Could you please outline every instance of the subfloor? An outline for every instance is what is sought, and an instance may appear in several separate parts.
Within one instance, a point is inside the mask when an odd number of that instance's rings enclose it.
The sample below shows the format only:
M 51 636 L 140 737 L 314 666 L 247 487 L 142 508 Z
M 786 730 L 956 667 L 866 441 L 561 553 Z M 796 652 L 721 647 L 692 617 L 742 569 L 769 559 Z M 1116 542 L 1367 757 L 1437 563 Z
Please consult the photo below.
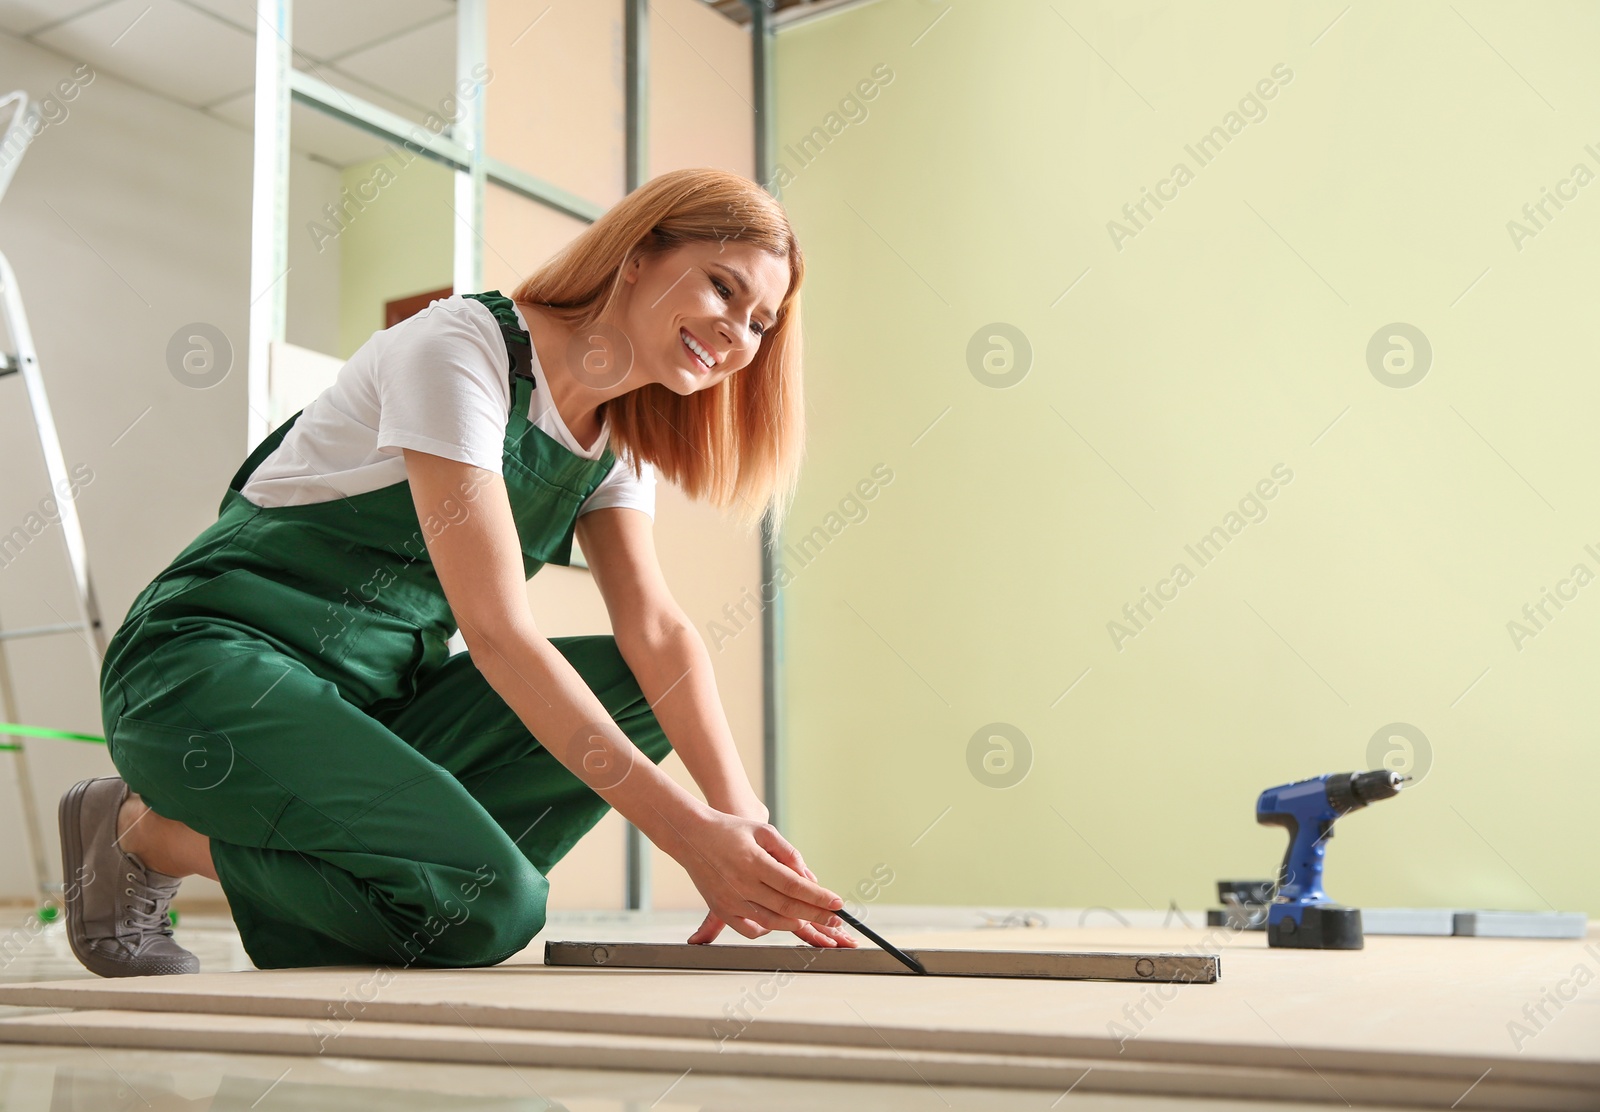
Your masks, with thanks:
M 199 977 L 100 980 L 73 959 L 59 923 L 37 927 L 21 905 L 0 911 L 0 995 L 35 992 L 30 1006 L 0 1006 L 0 1027 L 29 1042 L 0 1042 L 0 1111 L 383 1109 L 651 1110 L 812 1108 L 1169 1110 L 1429 1107 L 1600 1109 L 1600 985 L 1562 992 L 1578 963 L 1600 970 L 1600 933 L 1583 942 L 1379 938 L 1360 954 L 1269 953 L 1258 933 L 1084 923 L 1077 912 L 988 917 L 973 909 L 875 909 L 873 923 L 904 946 L 1221 953 L 1224 977 L 1216 985 L 1174 986 L 812 974 L 769 994 L 770 974 L 548 970 L 540 964 L 544 940 L 681 942 L 698 922 L 693 914 L 558 913 L 527 952 L 491 970 L 401 970 L 372 1006 L 350 1010 L 351 988 L 372 981 L 370 970 L 254 972 L 227 917 L 188 912 L 176 934 L 203 962 Z M 733 1023 L 736 1039 L 709 1052 L 705 1031 Z M 151 983 L 203 997 L 155 999 Z M 1545 1010 L 1535 1028 L 1523 1010 L 1528 1002 Z M 573 1061 L 607 1068 L 556 1068 Z

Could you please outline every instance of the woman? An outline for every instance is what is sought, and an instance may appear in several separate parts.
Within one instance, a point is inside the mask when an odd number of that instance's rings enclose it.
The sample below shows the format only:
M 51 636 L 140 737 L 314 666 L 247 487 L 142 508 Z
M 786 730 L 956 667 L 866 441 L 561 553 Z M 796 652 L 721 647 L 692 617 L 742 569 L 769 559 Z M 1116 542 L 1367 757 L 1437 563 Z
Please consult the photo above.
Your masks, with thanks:
M 520 951 L 544 925 L 548 870 L 613 806 L 685 867 L 709 908 L 689 942 L 710 943 L 727 924 L 747 938 L 786 929 L 814 946 L 856 945 L 832 911 L 842 905 L 767 820 L 738 759 L 704 645 L 663 582 L 651 539 L 655 472 L 751 523 L 788 507 L 803 445 L 799 316 L 804 260 L 781 207 L 748 179 L 714 169 L 666 173 L 630 194 L 512 292 L 452 296 L 367 340 L 324 393 L 265 439 L 236 473 L 212 524 L 141 593 L 110 643 L 101 679 L 107 745 L 120 775 L 75 784 L 60 804 L 69 939 L 80 961 L 103 977 L 197 971 L 197 960 L 173 940 L 167 911 L 182 876 L 200 873 L 222 884 L 248 956 L 260 968 L 372 963 L 449 967 L 493 965 Z M 576 535 L 610 613 L 614 635 L 545 639 L 528 609 L 524 581 L 547 563 L 566 564 Z M 702 804 L 656 766 L 674 748 L 707 798 Z M 445 643 L 459 629 L 469 651 L 451 656 Z

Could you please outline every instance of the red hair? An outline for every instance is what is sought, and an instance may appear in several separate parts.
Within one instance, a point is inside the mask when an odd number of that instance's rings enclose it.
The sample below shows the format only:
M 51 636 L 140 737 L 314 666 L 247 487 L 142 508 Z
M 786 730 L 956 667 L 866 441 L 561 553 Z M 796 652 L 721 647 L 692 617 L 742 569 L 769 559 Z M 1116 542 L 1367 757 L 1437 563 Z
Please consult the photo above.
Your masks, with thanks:
M 618 291 L 624 266 L 636 256 L 662 253 L 695 241 L 742 242 L 788 261 L 790 281 L 771 328 L 765 330 L 753 361 L 715 385 L 685 396 L 653 383 L 606 401 L 599 416 L 609 422 L 611 448 L 638 468 L 644 459 L 691 497 L 730 511 L 747 528 L 769 513 L 774 532 L 787 511 L 797 485 L 805 433 L 801 374 L 800 289 L 804 275 L 804 258 L 782 206 L 755 182 L 730 172 L 703 167 L 663 173 L 627 195 L 513 290 L 514 300 L 545 307 L 576 329 L 591 325 L 606 311 Z

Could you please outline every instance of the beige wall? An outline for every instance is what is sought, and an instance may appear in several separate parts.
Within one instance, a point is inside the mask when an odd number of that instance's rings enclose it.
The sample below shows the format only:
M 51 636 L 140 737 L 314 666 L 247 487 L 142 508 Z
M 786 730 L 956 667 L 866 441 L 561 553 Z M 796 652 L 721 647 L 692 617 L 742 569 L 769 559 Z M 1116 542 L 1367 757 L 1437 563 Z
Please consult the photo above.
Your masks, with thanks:
M 624 196 L 623 24 L 621 0 L 560 0 L 536 5 L 516 0 L 490 0 L 488 9 L 490 78 L 485 101 L 485 149 L 490 155 L 602 207 L 609 207 Z
M 487 151 L 589 200 L 609 206 L 624 195 L 623 30 L 621 3 L 564 2 L 553 6 L 529 31 L 529 6 L 507 1 L 490 5 L 491 81 L 486 103 Z M 754 177 L 748 35 L 695 0 L 666 0 L 651 5 L 650 176 L 683 166 L 714 165 Z M 723 608 L 759 582 L 759 540 L 664 482 L 659 488 L 655 540 L 668 584 L 702 633 Z M 492 187 L 485 203 L 485 288 L 508 289 L 582 229 L 581 222 Z M 552 871 L 551 907 L 613 908 L 623 906 L 623 825 L 613 812 Z M 753 783 L 761 790 L 761 638 L 754 632 L 712 653 L 718 688 Z M 587 570 L 546 568 L 530 584 L 530 598 L 540 629 L 551 636 L 610 631 L 604 606 Z M 704 907 L 686 873 L 666 853 L 652 852 L 653 906 L 665 908 Z M 681 784 L 695 790 L 679 759 L 672 755 L 665 764 Z
M 548 259 L 586 226 L 583 221 L 491 184 L 486 188 L 483 266 L 483 285 L 485 289 L 499 289 L 508 296 L 525 276 Z

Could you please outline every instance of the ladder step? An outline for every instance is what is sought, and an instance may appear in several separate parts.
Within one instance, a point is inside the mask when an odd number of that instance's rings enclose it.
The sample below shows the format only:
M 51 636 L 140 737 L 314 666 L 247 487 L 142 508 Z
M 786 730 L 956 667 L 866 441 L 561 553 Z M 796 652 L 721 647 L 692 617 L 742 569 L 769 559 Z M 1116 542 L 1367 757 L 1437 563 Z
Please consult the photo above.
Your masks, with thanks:
M 44 635 L 85 629 L 89 627 L 89 623 L 81 622 L 65 623 L 45 626 L 29 627 L 21 629 L 0 631 L 0 641 L 23 637 Z

